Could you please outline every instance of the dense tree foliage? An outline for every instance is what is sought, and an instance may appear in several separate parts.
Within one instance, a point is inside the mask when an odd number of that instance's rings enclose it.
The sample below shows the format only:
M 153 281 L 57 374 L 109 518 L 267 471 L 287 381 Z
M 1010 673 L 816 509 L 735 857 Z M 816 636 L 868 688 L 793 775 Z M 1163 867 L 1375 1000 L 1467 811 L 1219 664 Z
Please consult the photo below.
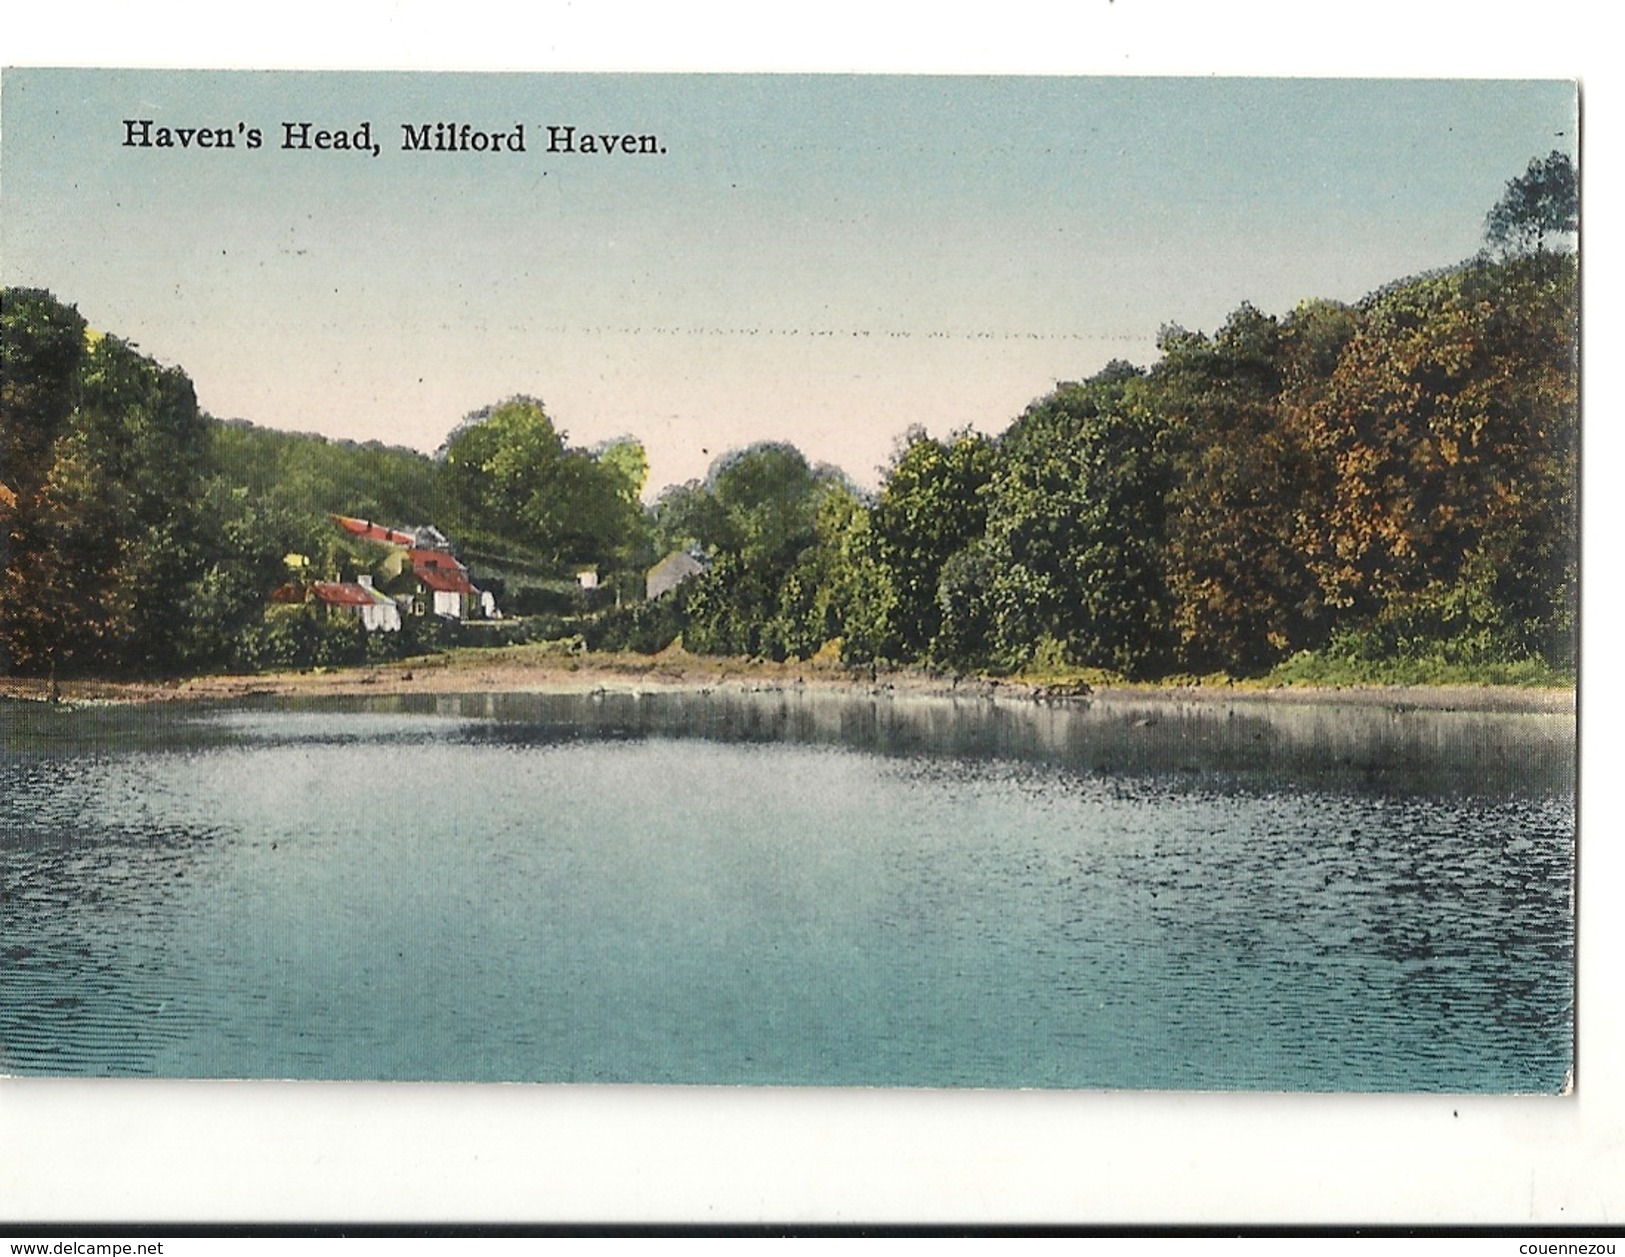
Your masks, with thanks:
M 985 607 L 972 611 L 991 625 L 986 647 L 991 658 L 1010 667 L 1025 663 L 1046 640 L 1069 662 L 1137 675 L 1153 671 L 1168 660 L 1170 600 L 1164 563 L 1166 502 L 1171 474 L 1165 444 L 1166 420 L 1145 408 L 1143 375 L 1125 363 L 1112 363 L 1087 383 L 1066 385 L 1029 408 L 999 441 L 997 474 L 991 486 L 985 544 L 978 561 L 986 566 Z M 960 630 L 957 640 L 973 637 Z
M 1493 266 L 1478 265 L 1393 290 L 1372 300 L 1322 394 L 1302 412 L 1304 430 L 1317 459 L 1331 476 L 1323 513 L 1303 537 L 1322 595 L 1344 625 L 1381 630 L 1384 650 L 1410 650 L 1445 641 L 1481 658 L 1535 654 L 1563 662 L 1572 652 L 1577 538 L 1577 271 L 1572 258 L 1530 258 Z
M 442 446 L 441 458 L 454 521 L 470 537 L 496 536 L 517 540 L 553 566 L 613 567 L 638 547 L 643 535 L 643 514 L 639 498 L 647 464 L 640 445 L 629 441 L 616 442 L 597 453 L 566 446 L 566 435 L 556 429 L 539 400 L 519 396 L 468 417 Z
M 53 646 L 60 636 L 61 619 L 71 612 L 78 576 L 69 570 L 71 558 L 56 549 L 63 522 L 49 482 L 55 465 L 55 443 L 67 433 L 74 411 L 80 367 L 86 353 L 84 321 L 74 312 L 37 290 L 6 290 L 0 302 L 0 502 L 5 542 L 3 583 L 0 587 L 0 664 L 7 670 L 45 671 L 61 662 Z
M 1573 668 L 1577 574 L 1578 264 L 1563 244 L 1578 226 L 1573 164 L 1555 153 L 1512 181 L 1486 222 L 1487 252 L 1458 266 L 1391 285 L 1354 306 L 1314 300 L 1279 318 L 1242 304 L 1213 334 L 1166 328 L 1149 370 L 1118 362 L 1035 401 L 997 437 L 909 429 L 872 497 L 784 442 L 766 442 L 719 457 L 705 479 L 670 488 L 645 510 L 646 454 L 634 438 L 574 449 L 537 400 L 520 397 L 477 411 L 452 430 L 438 456 L 214 422 L 199 412 L 187 377 L 87 328 L 76 313 L 40 291 L 5 293 L 0 508 L 6 547 L 0 637 L 8 668 L 39 673 L 355 661 L 384 649 L 376 639 L 265 605 L 292 551 L 335 578 L 371 561 L 328 520 L 329 511 L 399 524 L 437 523 L 510 574 L 555 582 L 529 601 L 595 644 L 658 651 L 678 637 L 695 652 L 997 670 L 1102 669 L 1132 678 L 1194 672 L 1262 673 L 1294 657 Z M 655 602 L 642 603 L 642 572 L 671 551 L 688 551 L 704 570 Z M 574 569 L 607 572 L 616 608 L 585 619 Z
M 218 667 L 363 660 L 384 644 L 324 623 L 307 608 L 267 611 L 269 592 L 290 578 L 286 556 L 304 555 L 308 577 L 342 580 L 378 566 L 378 549 L 333 527 L 333 512 L 399 525 L 436 524 L 497 546 L 508 560 L 574 589 L 571 564 L 635 567 L 647 561 L 647 526 L 639 497 L 648 468 L 641 445 L 623 439 L 591 453 L 568 449 L 539 408 L 521 399 L 472 417 L 449 444 L 484 451 L 483 459 L 437 461 L 414 451 L 218 422 L 201 413 L 185 373 L 142 356 L 119 338 L 90 331 L 78 313 L 41 290 L 7 290 L 3 297 L 4 394 L 0 425 L 0 515 L 5 545 L 0 607 L 0 646 L 6 671 L 40 674 L 85 672 L 159 674 Z M 418 625 L 388 642 L 396 651 L 429 642 L 434 633 Z
M 683 639 L 695 650 L 807 657 L 837 637 L 847 661 L 918 661 L 960 668 L 1081 667 L 1140 677 L 1182 671 L 1260 674 L 1298 652 L 1327 649 L 1371 659 L 1437 659 L 1470 665 L 1528 660 L 1572 668 L 1577 568 L 1577 270 L 1573 256 L 1539 251 L 1501 261 L 1482 259 L 1383 290 L 1357 306 L 1311 301 L 1281 319 L 1242 305 L 1214 335 L 1166 330 L 1160 358 L 1147 373 L 1120 362 L 1038 400 L 995 441 L 964 432 L 939 442 L 919 429 L 906 435 L 875 499 L 825 495 L 815 529 L 802 508 L 793 540 L 766 562 L 720 494 L 697 484 L 667 495 L 656 513 L 666 536 L 702 542 L 717 561 L 688 599 Z M 777 449 L 786 501 L 804 501 L 808 484 L 803 461 Z
M 1279 412 L 1289 353 L 1281 323 L 1244 304 L 1213 338 L 1176 330 L 1164 333 L 1162 359 L 1150 374 L 1149 404 L 1167 426 L 1172 472 L 1167 521 L 1167 576 L 1179 656 L 1185 666 L 1253 671 L 1272 663 L 1303 638 L 1314 613 L 1313 583 L 1294 537 L 1297 518 L 1314 507 L 1306 500 L 1310 471 L 1300 438 Z
M 980 540 L 987 524 L 986 489 L 992 477 L 995 459 L 991 442 L 975 432 L 960 432 L 938 442 L 917 426 L 906 434 L 892 462 L 871 513 L 866 543 L 871 566 L 852 592 L 866 604 L 871 653 L 890 659 L 916 659 L 930 656 L 943 627 L 939 588 L 943 567 L 957 553 Z
M 255 502 L 274 502 L 278 508 L 306 518 L 325 532 L 330 513 L 407 525 L 449 521 L 450 500 L 435 460 L 417 451 L 370 442 L 362 444 L 310 434 L 279 431 L 231 420 L 212 425 L 212 464 L 233 487 L 244 489 Z
M 5 381 L 4 447 L 18 462 L 8 463 L 5 505 L 8 546 L 0 630 L 12 666 L 33 672 L 126 666 L 153 672 L 185 662 L 196 651 L 171 622 L 176 605 L 196 597 L 205 537 L 198 507 L 208 434 L 189 380 L 180 371 L 161 367 L 116 338 L 88 333 L 78 316 L 39 291 L 10 291 L 4 298 Z
M 825 499 L 833 494 L 851 496 L 843 475 L 831 469 L 813 468 L 795 446 L 769 441 L 721 456 L 704 479 L 669 490 L 655 505 L 656 532 L 663 548 L 692 550 L 705 556 L 709 569 L 686 585 L 682 595 L 684 642 L 690 648 L 704 653 L 784 656 L 810 654 L 824 638 L 806 628 L 810 619 L 825 620 L 833 613 L 827 594 L 820 594 L 824 566 L 818 552 Z

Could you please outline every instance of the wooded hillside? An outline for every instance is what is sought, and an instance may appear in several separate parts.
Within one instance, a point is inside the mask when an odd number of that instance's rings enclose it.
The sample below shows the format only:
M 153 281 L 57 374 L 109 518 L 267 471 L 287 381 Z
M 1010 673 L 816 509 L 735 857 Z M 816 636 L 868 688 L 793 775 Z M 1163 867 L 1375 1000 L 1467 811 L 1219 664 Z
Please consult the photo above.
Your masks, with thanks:
M 518 397 L 473 413 L 452 429 L 437 456 L 216 421 L 199 412 L 189 378 L 88 327 L 74 309 L 35 289 L 3 293 L 4 388 L 0 427 L 0 519 L 6 546 L 0 597 L 0 664 L 16 672 L 166 673 L 255 665 L 267 598 L 294 552 L 336 572 L 355 557 L 328 514 L 441 527 L 514 581 L 568 581 L 577 567 L 603 572 L 626 605 L 571 626 L 597 645 L 656 651 L 678 637 L 694 652 L 934 665 L 957 670 L 1097 669 L 1132 678 L 1215 672 L 1255 676 L 1292 661 L 1306 679 L 1333 661 L 1349 668 L 1411 660 L 1467 671 L 1521 664 L 1558 677 L 1574 668 L 1578 545 L 1578 260 L 1561 245 L 1577 226 L 1572 166 L 1556 153 L 1513 181 L 1488 218 L 1486 253 L 1459 265 L 1393 284 L 1353 305 L 1311 300 L 1280 316 L 1243 305 L 1211 334 L 1166 327 L 1149 367 L 1118 362 L 1038 399 L 998 434 L 907 432 L 875 495 L 779 442 L 724 454 L 706 479 L 666 490 L 648 510 L 640 502 L 648 461 L 633 437 L 590 450 L 571 447 L 538 400 Z M 705 570 L 656 602 L 638 605 L 644 568 L 675 549 L 695 554 Z

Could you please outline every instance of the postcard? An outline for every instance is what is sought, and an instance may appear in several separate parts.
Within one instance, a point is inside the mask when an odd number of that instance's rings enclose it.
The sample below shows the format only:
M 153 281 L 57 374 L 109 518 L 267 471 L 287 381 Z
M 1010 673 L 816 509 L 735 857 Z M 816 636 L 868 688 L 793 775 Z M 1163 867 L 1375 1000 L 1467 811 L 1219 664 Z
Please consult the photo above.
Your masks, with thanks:
M 22 1076 L 1245 1092 L 1564 1094 L 1574 1085 L 1579 382 L 1577 100 L 1572 81 L 233 72 L 16 69 L 3 77 L 5 417 L 0 796 L 5 912 L 0 1071 Z

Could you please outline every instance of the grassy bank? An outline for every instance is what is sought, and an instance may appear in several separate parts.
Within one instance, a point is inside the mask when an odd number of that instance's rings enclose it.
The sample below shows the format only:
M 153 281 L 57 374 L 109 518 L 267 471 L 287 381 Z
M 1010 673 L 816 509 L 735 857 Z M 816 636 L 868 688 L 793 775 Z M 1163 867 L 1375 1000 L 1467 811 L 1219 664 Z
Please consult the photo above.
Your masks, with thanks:
M 1337 687 L 1383 685 L 1429 686 L 1490 686 L 1574 689 L 1578 680 L 1573 672 L 1556 668 L 1543 661 L 1531 659 L 1509 662 L 1483 662 L 1463 663 L 1440 658 L 1401 659 L 1376 661 L 1335 656 L 1324 652 L 1302 652 L 1278 666 L 1260 681 L 1266 685 Z
M 1120 675 L 1098 669 L 1080 669 L 1061 666 L 1031 666 L 1018 673 L 1016 678 L 1031 685 L 1052 686 L 1086 684 L 1096 689 L 1126 687 L 1138 689 L 1222 689 L 1252 691 L 1284 689 L 1340 690 L 1355 687 L 1481 687 L 1572 690 L 1577 687 L 1577 675 L 1539 660 L 1464 663 L 1440 659 L 1408 659 L 1374 660 L 1342 657 L 1325 652 L 1302 652 L 1260 676 L 1238 677 L 1222 672 L 1201 675 L 1177 674 L 1151 680 L 1132 681 Z

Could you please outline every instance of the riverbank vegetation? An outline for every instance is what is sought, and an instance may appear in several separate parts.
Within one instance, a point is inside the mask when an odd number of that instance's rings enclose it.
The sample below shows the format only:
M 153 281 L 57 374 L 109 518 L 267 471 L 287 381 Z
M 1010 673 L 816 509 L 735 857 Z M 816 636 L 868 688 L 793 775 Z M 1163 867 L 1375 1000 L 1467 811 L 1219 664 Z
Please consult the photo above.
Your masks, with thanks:
M 641 502 L 648 462 L 635 438 L 576 449 L 537 400 L 519 397 L 468 415 L 434 456 L 216 421 L 199 411 L 190 382 L 37 289 L 4 293 L 0 511 L 7 547 L 0 601 L 0 664 L 16 674 L 124 676 L 372 662 L 476 639 L 494 645 L 577 637 L 594 650 L 654 653 L 678 643 L 693 653 L 1053 679 L 1259 678 L 1283 684 L 1572 683 L 1575 665 L 1578 531 L 1578 265 L 1563 242 L 1576 228 L 1572 165 L 1556 153 L 1513 181 L 1487 221 L 1485 252 L 1461 264 L 1394 283 L 1352 305 L 1312 299 L 1279 316 L 1243 304 L 1213 333 L 1166 326 L 1150 366 L 1117 362 L 1039 398 L 999 433 L 907 431 L 874 494 L 785 443 L 765 443 L 719 457 L 708 476 Z M 266 604 L 292 553 L 335 576 L 364 558 L 328 512 L 399 524 L 435 523 L 457 539 L 464 559 L 514 619 L 483 628 L 433 623 L 386 636 Z M 697 573 L 655 600 L 643 599 L 643 572 L 671 552 L 693 555 Z M 582 592 L 575 571 L 601 573 L 601 590 Z

